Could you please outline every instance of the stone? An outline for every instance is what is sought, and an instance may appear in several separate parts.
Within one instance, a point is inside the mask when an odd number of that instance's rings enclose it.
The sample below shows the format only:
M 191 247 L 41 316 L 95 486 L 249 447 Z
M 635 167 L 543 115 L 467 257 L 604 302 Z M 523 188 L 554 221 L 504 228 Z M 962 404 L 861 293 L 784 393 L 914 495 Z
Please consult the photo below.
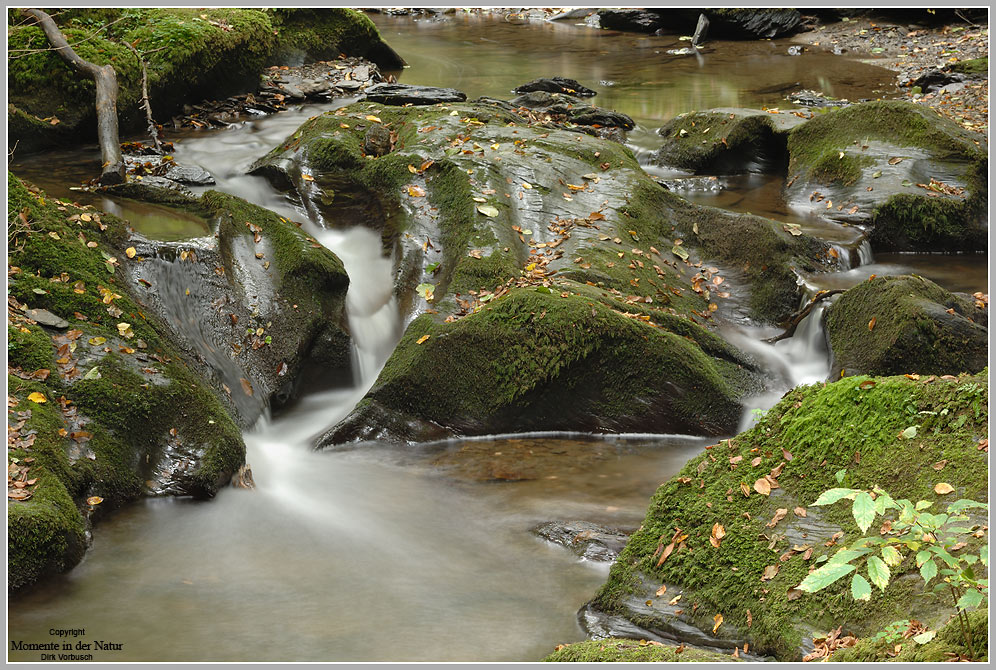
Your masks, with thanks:
M 164 178 L 176 182 L 183 184 L 198 185 L 212 185 L 216 183 L 215 179 L 209 172 L 198 166 L 187 166 L 175 165 L 165 173 Z
M 517 93 L 527 93 L 535 91 L 543 91 L 553 93 L 564 93 L 584 97 L 596 96 L 596 92 L 585 87 L 575 80 L 558 76 L 550 78 L 539 78 L 526 83 L 512 90 Z
M 663 25 L 661 17 L 658 13 L 640 9 L 599 9 L 598 14 L 601 27 L 607 29 L 646 33 L 656 33 Z
M 391 141 L 390 132 L 382 125 L 378 123 L 373 123 L 368 129 L 365 134 L 364 141 L 364 153 L 369 156 L 379 157 L 385 155 L 391 151 Z
M 550 522 L 539 525 L 531 531 L 549 541 L 562 545 L 584 559 L 603 562 L 615 560 L 628 540 L 628 534 L 585 521 L 573 521 L 569 522 Z
M 369 87 L 366 91 L 367 100 L 384 104 L 400 106 L 408 104 L 417 105 L 430 105 L 441 103 L 461 102 L 466 100 L 466 94 L 455 89 L 427 86 L 420 86 L 391 83 L 382 83 Z
M 62 318 L 44 309 L 29 309 L 24 312 L 26 317 L 35 321 L 40 325 L 62 330 L 68 328 L 69 322 Z

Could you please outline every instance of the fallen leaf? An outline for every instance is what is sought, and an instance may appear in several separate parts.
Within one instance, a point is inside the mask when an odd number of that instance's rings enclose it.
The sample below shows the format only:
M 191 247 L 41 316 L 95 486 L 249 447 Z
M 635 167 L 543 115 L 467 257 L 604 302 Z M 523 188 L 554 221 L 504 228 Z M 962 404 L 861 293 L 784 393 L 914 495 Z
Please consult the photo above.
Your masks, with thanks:
M 749 497 L 750 493 L 750 489 L 746 483 L 741 481 L 740 486 L 741 490 L 743 493 L 745 497 Z
M 952 493 L 954 489 L 949 483 L 942 482 L 935 485 L 934 488 L 935 493 L 939 495 L 944 495 Z
M 896 165 L 900 163 L 904 160 L 902 157 L 893 157 L 888 159 L 888 164 L 891 165 Z
M 368 115 L 364 118 L 369 121 L 377 123 L 381 123 L 381 119 L 379 117 L 372 115 Z
M 39 404 L 43 404 L 47 402 L 47 398 L 43 394 L 39 392 L 33 392 L 28 395 L 28 399 L 33 402 Z
M 91 496 L 93 497 L 88 497 L 86 501 L 88 505 L 94 506 L 99 504 L 103 502 L 103 498 L 98 496 Z
M 803 518 L 807 517 L 807 510 L 802 507 L 795 507 L 793 511 L 796 516 Z
M 766 478 L 760 478 L 754 482 L 753 486 L 754 490 L 761 494 L 766 496 L 770 495 L 771 489 L 772 488 L 768 479 Z
M 497 217 L 499 213 L 497 209 L 493 206 L 487 205 L 479 205 L 476 210 L 487 217 Z
M 872 317 L 868 324 L 868 330 L 871 331 L 874 329 L 876 322 L 876 317 Z
M 249 396 L 253 396 L 253 389 L 251 384 L 248 380 L 244 378 L 240 378 L 240 382 L 242 386 L 244 393 Z
M 766 566 L 763 572 L 761 579 L 763 581 L 769 581 L 775 577 L 780 569 L 778 564 Z
M 715 635 L 719 628 L 722 624 L 724 620 L 722 613 L 717 613 L 714 617 L 714 621 L 713 634 Z
M 777 523 L 784 519 L 788 513 L 788 508 L 778 508 L 774 516 L 770 522 L 765 527 L 772 528 L 777 525 Z
M 125 250 L 125 255 L 130 259 L 135 257 L 137 253 L 135 247 L 130 247 Z
M 420 345 L 426 341 L 430 338 L 430 335 L 426 334 L 419 338 L 416 342 L 416 344 Z
M 667 589 L 667 588 L 666 584 L 660 587 L 656 592 L 657 597 L 662 596 L 666 593 Z
M 419 186 L 415 185 L 409 185 L 407 189 L 409 196 L 414 197 L 424 197 L 426 194 L 425 190 Z

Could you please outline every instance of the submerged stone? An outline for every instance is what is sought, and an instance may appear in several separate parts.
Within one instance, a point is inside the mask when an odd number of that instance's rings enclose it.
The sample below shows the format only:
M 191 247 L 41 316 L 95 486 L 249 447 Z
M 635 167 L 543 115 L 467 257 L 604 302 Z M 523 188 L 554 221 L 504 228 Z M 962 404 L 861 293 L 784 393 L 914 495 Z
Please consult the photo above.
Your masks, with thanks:
M 539 525 L 531 531 L 547 540 L 563 546 L 584 559 L 595 561 L 610 561 L 615 559 L 628 540 L 629 534 L 585 521 L 572 521 L 570 522 L 550 522 Z

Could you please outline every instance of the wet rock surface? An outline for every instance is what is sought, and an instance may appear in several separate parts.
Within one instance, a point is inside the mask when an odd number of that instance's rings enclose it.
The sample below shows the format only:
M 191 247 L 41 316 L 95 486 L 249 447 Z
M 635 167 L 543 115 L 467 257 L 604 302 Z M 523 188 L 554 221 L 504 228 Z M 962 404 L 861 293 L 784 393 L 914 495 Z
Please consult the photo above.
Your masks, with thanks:
M 366 98 L 371 101 L 391 105 L 431 105 L 441 103 L 461 102 L 466 100 L 467 95 L 457 89 L 426 86 L 386 83 L 381 83 L 366 89 Z
M 539 525 L 531 531 L 549 541 L 563 546 L 584 559 L 603 562 L 614 560 L 627 542 L 629 535 L 617 529 L 612 529 L 584 521 L 573 521 L 569 522 L 550 522 Z
M 877 277 L 848 290 L 825 312 L 827 339 L 831 353 L 831 380 L 846 375 L 891 375 L 913 373 L 928 375 L 954 375 L 963 372 L 977 372 L 986 366 L 988 358 L 987 301 L 983 295 L 971 296 L 950 293 L 923 277 L 904 276 L 900 277 Z

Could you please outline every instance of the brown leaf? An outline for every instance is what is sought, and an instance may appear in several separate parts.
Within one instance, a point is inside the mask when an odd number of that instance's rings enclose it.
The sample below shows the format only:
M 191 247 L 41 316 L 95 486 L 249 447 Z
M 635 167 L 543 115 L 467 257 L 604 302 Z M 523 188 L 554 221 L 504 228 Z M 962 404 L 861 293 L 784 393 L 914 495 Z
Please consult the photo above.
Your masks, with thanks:
M 786 517 L 788 513 L 788 508 L 778 508 L 774 516 L 771 521 L 766 524 L 766 527 L 771 528 L 775 527 L 778 523 Z
M 813 552 L 813 548 L 811 547 L 804 552 L 802 557 L 804 561 L 808 561 L 811 557 Z
M 932 466 L 935 470 L 939 471 L 943 469 L 947 463 L 948 462 L 947 458 L 936 463 Z
M 657 597 L 663 596 L 666 592 L 667 588 L 666 584 L 660 587 L 656 592 Z
M 752 615 L 750 609 L 746 609 L 746 614 L 747 624 L 749 628 L 752 627 Z
M 771 490 L 771 486 L 767 478 L 760 478 L 754 482 L 753 489 L 759 493 L 766 496 L 770 495 Z
M 876 323 L 876 317 L 872 317 L 868 324 L 868 330 L 871 331 L 873 330 Z
M 790 461 L 793 459 L 793 455 L 789 452 L 786 449 L 782 448 L 782 454 L 785 461 Z
M 769 581 L 775 577 L 780 569 L 778 564 L 774 564 L 765 567 L 764 571 L 761 578 L 762 581 Z
M 792 588 L 788 590 L 787 595 L 787 600 L 792 601 L 799 598 L 804 593 L 799 589 Z
M 656 564 L 657 567 L 661 566 L 663 563 L 670 555 L 673 551 L 675 546 L 675 542 L 670 542 L 664 549 L 661 555 Z
M 763 458 L 759 456 L 752 459 L 751 464 L 752 467 L 757 467 L 760 463 L 762 459 Z
M 770 471 L 770 477 L 775 478 L 780 476 L 785 466 L 785 462 L 780 462 L 777 466 Z M 772 488 L 777 488 L 777 486 L 773 486 Z
M 807 511 L 805 508 L 796 506 L 793 511 L 796 516 L 803 518 L 807 517 Z
M 242 386 L 244 393 L 249 396 L 253 396 L 253 388 L 249 380 L 244 378 L 240 378 L 240 382 Z
M 741 482 L 740 485 L 741 490 L 743 493 L 745 497 L 749 497 L 750 493 L 750 490 L 748 486 L 745 482 Z
M 732 464 L 736 464 L 743 460 L 743 458 L 741 455 L 737 455 L 729 458 L 729 462 Z
M 934 490 L 936 494 L 940 495 L 944 495 L 952 493 L 954 489 L 949 483 L 942 482 L 935 485 Z

